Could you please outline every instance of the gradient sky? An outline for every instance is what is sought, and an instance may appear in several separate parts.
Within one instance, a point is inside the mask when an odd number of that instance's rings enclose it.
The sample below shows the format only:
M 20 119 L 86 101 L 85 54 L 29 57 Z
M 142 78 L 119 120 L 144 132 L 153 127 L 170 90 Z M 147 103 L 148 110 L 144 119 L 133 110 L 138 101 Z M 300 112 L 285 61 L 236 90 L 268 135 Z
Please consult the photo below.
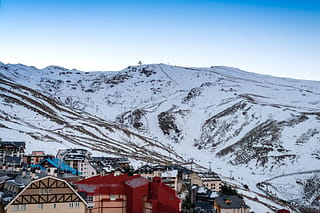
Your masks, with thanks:
M 86 71 L 95 70 L 120 70 L 129 65 L 136 65 L 140 59 L 144 63 L 169 63 L 173 65 L 207 67 L 214 65 L 222 65 L 236 67 L 247 71 L 280 76 L 316 80 L 320 80 L 320 1 L 316 0 L 238 0 L 222 1 L 198 0 L 132 1 L 118 0 L 112 1 L 100 0 L 0 0 L 0 61 L 4 63 L 20 63 L 43 68 L 49 65 L 59 65 L 70 69 L 75 68 Z

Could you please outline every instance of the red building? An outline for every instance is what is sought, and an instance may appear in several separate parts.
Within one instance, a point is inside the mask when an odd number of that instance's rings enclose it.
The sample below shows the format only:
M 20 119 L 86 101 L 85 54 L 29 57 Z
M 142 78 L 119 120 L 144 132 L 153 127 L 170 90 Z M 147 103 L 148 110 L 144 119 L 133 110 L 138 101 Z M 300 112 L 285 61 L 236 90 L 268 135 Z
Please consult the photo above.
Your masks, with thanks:
M 162 183 L 161 178 L 154 178 L 153 182 L 150 182 L 139 175 L 133 176 L 129 176 L 126 174 L 119 176 L 115 176 L 112 174 L 105 176 L 97 176 L 79 181 L 74 183 L 78 189 L 78 192 L 86 195 L 86 199 L 88 203 L 88 213 L 120 212 L 135 213 L 141 212 L 150 213 L 161 213 L 165 212 L 176 213 L 180 212 L 179 207 L 180 200 L 176 196 L 175 191 L 168 186 Z
M 180 212 L 179 209 L 180 198 L 176 197 L 176 192 L 169 186 L 163 183 L 162 184 L 162 179 L 159 177 L 154 177 L 152 182 L 149 183 L 149 200 L 152 204 L 152 212 L 162 213 L 167 212 L 173 213 Z

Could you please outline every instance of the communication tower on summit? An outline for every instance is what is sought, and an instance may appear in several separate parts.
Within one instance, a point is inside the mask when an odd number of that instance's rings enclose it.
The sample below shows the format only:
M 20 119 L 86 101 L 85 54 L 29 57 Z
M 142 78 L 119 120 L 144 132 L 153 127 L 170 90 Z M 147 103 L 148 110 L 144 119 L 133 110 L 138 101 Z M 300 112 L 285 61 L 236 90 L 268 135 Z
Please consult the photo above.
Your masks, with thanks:
M 142 63 L 141 59 L 138 63 L 140 66 L 140 71 L 142 71 Z

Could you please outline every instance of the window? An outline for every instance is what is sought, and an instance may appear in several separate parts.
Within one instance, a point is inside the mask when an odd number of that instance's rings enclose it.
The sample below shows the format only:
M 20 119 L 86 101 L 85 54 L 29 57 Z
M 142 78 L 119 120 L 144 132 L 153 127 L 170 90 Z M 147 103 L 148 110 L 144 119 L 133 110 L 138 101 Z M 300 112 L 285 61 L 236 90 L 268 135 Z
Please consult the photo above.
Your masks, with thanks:
M 79 202 L 75 202 L 75 207 L 77 208 L 81 207 L 80 206 Z
M 94 202 L 94 197 L 92 196 L 88 196 L 87 199 L 88 202 Z
M 41 203 L 39 203 L 37 207 L 37 209 L 42 210 L 43 208 L 43 204 Z
M 39 194 L 51 194 L 51 188 L 40 188 L 39 190 Z
M 69 208 L 79 208 L 80 206 L 79 202 L 70 202 L 69 204 Z
M 26 205 L 24 204 L 20 204 L 22 205 L 13 205 L 13 211 L 26 211 Z
M 88 203 L 87 208 L 92 208 L 90 209 L 94 208 L 94 203 Z
M 20 210 L 23 211 L 27 210 L 26 209 L 26 205 L 25 204 L 21 204 L 20 206 Z
M 116 195 L 110 195 L 110 200 L 116 200 Z

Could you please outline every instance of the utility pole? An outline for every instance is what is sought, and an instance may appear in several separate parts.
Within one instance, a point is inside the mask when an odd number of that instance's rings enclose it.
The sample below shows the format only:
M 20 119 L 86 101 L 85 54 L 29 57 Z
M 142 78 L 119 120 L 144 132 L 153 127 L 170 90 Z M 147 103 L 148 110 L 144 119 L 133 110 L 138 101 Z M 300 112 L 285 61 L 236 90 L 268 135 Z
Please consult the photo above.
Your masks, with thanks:
M 230 172 L 230 179 L 232 179 L 232 176 L 233 170 L 228 171 Z
M 208 164 L 209 162 L 209 172 L 211 172 L 211 163 L 213 162 L 209 161 Z
M 190 158 L 191 164 L 191 171 L 193 171 L 193 166 L 194 158 Z

